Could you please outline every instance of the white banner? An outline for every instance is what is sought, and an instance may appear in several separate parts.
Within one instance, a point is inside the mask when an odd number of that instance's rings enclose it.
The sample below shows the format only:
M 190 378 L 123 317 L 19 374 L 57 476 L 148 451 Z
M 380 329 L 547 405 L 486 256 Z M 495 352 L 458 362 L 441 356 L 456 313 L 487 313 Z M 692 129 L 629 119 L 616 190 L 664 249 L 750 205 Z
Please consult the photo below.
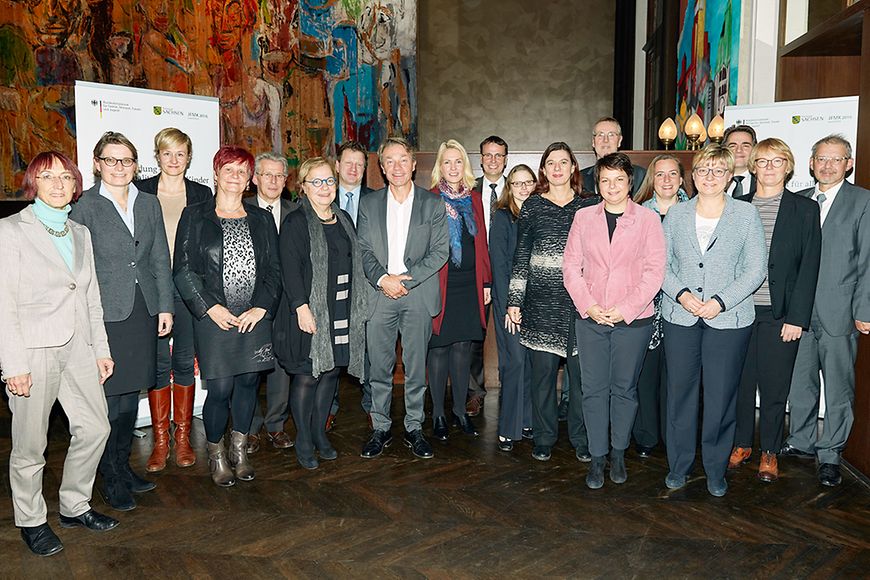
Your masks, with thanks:
M 139 178 L 143 179 L 157 174 L 159 170 L 153 151 L 155 134 L 164 128 L 174 127 L 186 133 L 192 140 L 193 155 L 187 178 L 213 188 L 213 157 L 220 145 L 219 102 L 216 98 L 80 81 L 76 81 L 75 92 L 76 132 L 78 165 L 83 176 L 85 190 L 93 184 L 93 148 L 104 132 L 112 130 L 123 134 L 137 147 L 139 159 Z
M 737 124 L 744 124 L 753 127 L 759 140 L 771 137 L 777 137 L 787 143 L 791 149 L 795 158 L 795 173 L 785 187 L 794 192 L 813 187 L 815 183 L 809 172 L 809 161 L 812 145 L 825 136 L 836 133 L 846 138 L 853 145 L 853 158 L 856 154 L 858 105 L 858 96 L 791 101 L 785 101 L 767 104 L 729 106 L 725 108 L 725 121 L 726 127 Z M 853 176 L 849 176 L 848 180 L 853 181 Z

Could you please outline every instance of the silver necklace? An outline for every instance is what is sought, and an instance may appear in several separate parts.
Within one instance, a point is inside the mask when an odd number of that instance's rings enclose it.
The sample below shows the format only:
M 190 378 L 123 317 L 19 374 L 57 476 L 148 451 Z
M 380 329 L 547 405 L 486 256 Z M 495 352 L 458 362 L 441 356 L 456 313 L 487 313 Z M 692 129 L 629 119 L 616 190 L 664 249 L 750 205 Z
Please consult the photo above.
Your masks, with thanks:
M 69 225 L 67 224 L 64 225 L 64 229 L 61 231 L 55 230 L 44 223 L 42 224 L 48 233 L 52 236 L 60 238 L 66 236 L 69 232 Z

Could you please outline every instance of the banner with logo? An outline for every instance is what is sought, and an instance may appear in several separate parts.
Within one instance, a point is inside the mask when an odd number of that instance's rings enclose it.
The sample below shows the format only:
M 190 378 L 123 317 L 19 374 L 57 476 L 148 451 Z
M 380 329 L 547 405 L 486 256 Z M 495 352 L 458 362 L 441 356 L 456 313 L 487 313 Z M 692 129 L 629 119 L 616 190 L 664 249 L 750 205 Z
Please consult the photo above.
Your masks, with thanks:
M 836 133 L 842 135 L 852 144 L 854 158 L 857 135 L 858 96 L 791 101 L 784 101 L 770 104 L 729 106 L 725 108 L 725 125 L 745 124 L 754 128 L 759 140 L 770 137 L 776 137 L 786 142 L 794 154 L 796 167 L 793 177 L 786 185 L 789 190 L 796 192 L 816 185 L 809 171 L 809 161 L 812 145 L 825 136 Z M 848 180 L 853 181 L 854 177 L 849 175 Z
M 164 128 L 174 127 L 191 136 L 193 155 L 187 178 L 213 188 L 212 159 L 220 144 L 219 102 L 216 98 L 80 81 L 76 81 L 75 90 L 76 135 L 78 164 L 83 176 L 85 189 L 94 184 L 93 169 L 93 148 L 103 133 L 110 130 L 122 133 L 137 147 L 139 160 L 139 178 L 146 178 L 157 174 L 159 170 L 153 151 L 155 134 Z

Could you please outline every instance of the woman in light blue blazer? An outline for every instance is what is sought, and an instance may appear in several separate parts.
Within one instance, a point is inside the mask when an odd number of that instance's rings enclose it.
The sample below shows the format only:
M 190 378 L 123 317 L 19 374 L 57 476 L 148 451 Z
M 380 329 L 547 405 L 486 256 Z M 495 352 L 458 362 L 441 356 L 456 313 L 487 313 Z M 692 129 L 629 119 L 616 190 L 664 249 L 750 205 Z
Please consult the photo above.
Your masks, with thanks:
M 670 471 L 665 481 L 667 488 L 678 489 L 685 485 L 695 459 L 700 391 L 703 382 L 702 455 L 709 494 L 720 498 L 728 491 L 725 476 L 736 426 L 736 396 L 755 313 L 752 295 L 764 280 L 767 269 L 767 258 L 763 227 L 757 210 L 750 204 L 730 198 L 725 193 L 733 177 L 734 157 L 729 149 L 712 144 L 698 153 L 693 160 L 693 174 L 697 195 L 692 200 L 672 207 L 663 223 L 667 248 L 667 262 L 661 307 L 663 320 L 665 353 L 668 370 L 668 393 L 667 453 Z

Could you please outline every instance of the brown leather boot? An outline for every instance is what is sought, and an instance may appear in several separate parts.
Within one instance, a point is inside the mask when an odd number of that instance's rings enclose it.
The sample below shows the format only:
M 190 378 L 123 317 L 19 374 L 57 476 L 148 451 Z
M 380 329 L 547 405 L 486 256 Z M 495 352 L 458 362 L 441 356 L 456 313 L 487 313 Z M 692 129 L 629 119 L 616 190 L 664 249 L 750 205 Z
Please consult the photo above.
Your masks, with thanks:
M 196 461 L 196 455 L 190 444 L 190 437 L 195 390 L 195 385 L 188 386 L 175 384 L 173 387 L 174 419 L 176 426 L 174 437 L 175 445 L 176 465 L 180 467 L 188 467 L 194 465 Z
M 153 430 L 154 446 L 146 465 L 146 472 L 159 472 L 165 468 L 170 449 L 169 422 L 169 416 L 171 405 L 171 390 L 168 386 L 158 389 L 153 389 L 148 392 L 148 397 Z
M 230 465 L 234 468 L 236 478 L 242 481 L 251 481 L 255 478 L 254 470 L 247 456 L 247 434 L 233 430 L 231 433 L 231 439 L 228 453 Z
M 213 482 L 217 485 L 223 487 L 229 487 L 235 485 L 235 477 L 228 461 L 227 455 L 224 448 L 224 441 L 222 437 L 217 443 L 207 442 L 207 446 L 209 459 L 209 469 Z

